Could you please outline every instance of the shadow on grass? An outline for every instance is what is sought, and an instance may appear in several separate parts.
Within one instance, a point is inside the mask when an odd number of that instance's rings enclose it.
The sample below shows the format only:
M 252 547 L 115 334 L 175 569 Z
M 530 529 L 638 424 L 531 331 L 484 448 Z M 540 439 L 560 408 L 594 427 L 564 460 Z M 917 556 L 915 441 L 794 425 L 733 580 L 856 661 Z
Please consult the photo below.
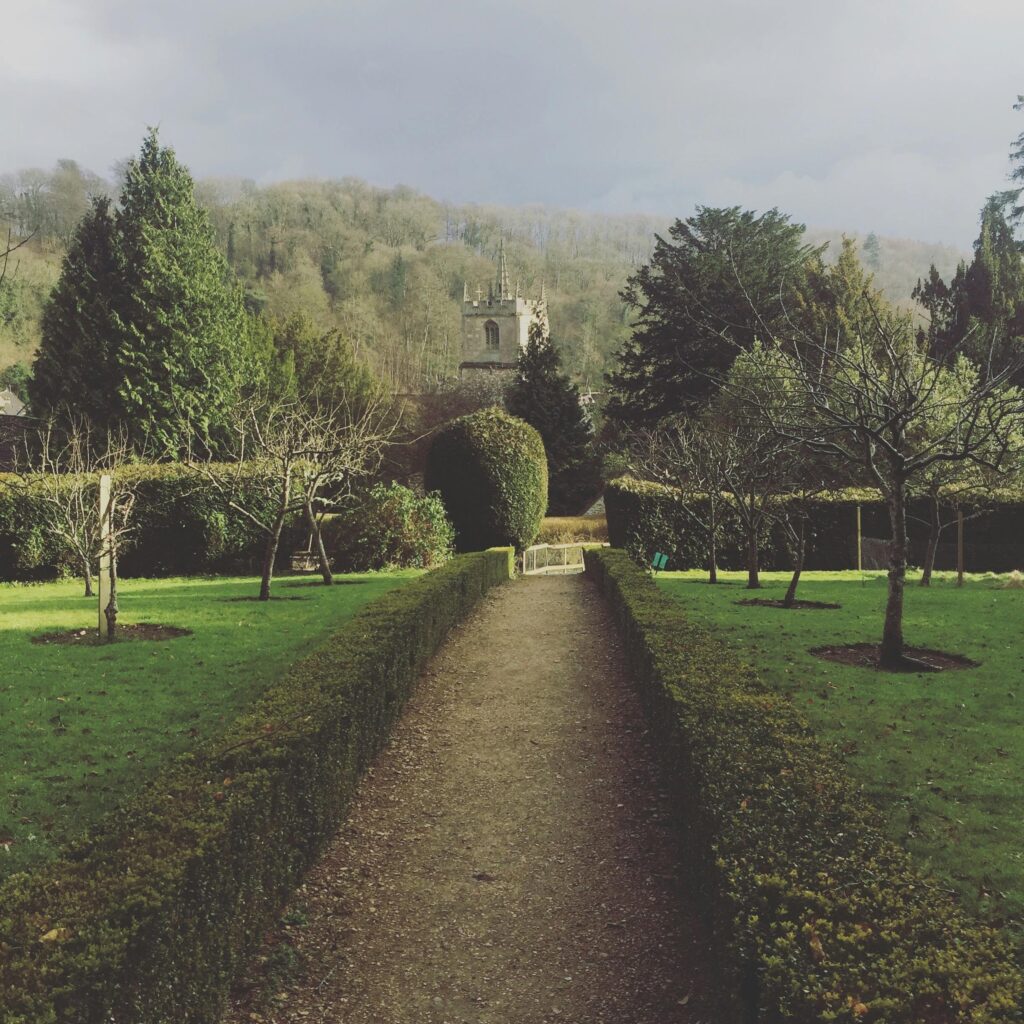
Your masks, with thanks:
M 323 581 L 319 577 L 315 579 L 291 579 L 277 583 L 277 585 L 283 588 L 292 588 L 325 587 Z M 371 582 L 367 579 L 362 578 L 358 579 L 341 578 L 335 577 L 331 586 L 340 586 L 361 585 Z

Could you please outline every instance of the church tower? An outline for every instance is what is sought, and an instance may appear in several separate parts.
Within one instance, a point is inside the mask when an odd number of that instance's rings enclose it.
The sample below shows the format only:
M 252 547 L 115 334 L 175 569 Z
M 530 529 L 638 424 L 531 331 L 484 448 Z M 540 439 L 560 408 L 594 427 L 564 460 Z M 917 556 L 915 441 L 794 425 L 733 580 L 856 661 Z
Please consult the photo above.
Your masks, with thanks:
M 477 288 L 475 299 L 470 297 L 468 284 L 464 285 L 462 321 L 462 361 L 459 367 L 459 379 L 482 374 L 507 373 L 516 369 L 519 352 L 527 346 L 530 327 L 535 322 L 541 324 L 545 338 L 548 334 L 547 302 L 543 285 L 538 299 L 527 299 L 522 296 L 517 282 L 514 294 L 510 287 L 503 240 L 500 245 L 496 278 L 490 285 L 485 300 L 481 288 Z

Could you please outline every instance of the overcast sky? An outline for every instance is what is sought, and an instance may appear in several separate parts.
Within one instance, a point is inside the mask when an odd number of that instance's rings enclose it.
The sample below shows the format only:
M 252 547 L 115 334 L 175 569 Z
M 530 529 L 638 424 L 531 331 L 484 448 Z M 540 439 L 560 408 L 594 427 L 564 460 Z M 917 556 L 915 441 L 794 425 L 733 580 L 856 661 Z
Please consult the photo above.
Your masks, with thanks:
M 71 157 L 100 174 L 137 149 L 147 125 L 155 124 L 196 176 L 244 176 L 263 182 L 295 177 L 361 177 L 379 185 L 408 184 L 442 200 L 514 203 L 535 202 L 592 209 L 687 216 L 696 204 L 778 207 L 809 224 L 970 245 L 985 196 L 1006 185 L 1009 145 L 1024 127 L 1011 105 L 1024 88 L 1024 1 L 1004 0 L 434 0 L 35 0 L 3 4 L 3 51 L 0 57 L 0 172 Z

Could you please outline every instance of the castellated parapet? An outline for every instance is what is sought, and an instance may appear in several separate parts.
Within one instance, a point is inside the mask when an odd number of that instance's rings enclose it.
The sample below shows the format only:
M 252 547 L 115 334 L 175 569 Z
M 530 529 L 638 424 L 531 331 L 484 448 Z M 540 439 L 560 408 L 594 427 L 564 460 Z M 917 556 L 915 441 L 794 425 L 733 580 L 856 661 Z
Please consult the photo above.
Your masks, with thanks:
M 516 369 L 519 353 L 527 345 L 531 325 L 539 322 L 546 338 L 548 334 L 547 304 L 543 285 L 538 299 L 527 299 L 521 295 L 517 284 L 514 294 L 510 288 L 503 242 L 500 248 L 496 279 L 489 287 L 486 299 L 479 287 L 474 298 L 470 296 L 468 285 L 464 287 L 462 322 L 462 361 L 459 368 L 460 379 L 485 373 L 508 373 Z

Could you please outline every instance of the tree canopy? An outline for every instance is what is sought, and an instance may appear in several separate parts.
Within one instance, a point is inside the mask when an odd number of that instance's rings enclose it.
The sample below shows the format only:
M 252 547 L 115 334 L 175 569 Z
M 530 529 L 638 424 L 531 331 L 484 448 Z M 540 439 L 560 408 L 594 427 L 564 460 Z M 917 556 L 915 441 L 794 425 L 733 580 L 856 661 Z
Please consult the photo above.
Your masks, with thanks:
M 652 260 L 629 278 L 622 297 L 639 312 L 635 332 L 619 352 L 617 368 L 607 376 L 614 394 L 608 406 L 609 415 L 626 422 L 652 422 L 685 408 L 693 408 L 713 394 L 739 351 L 749 350 L 757 339 L 768 340 L 785 320 L 805 277 L 808 262 L 822 251 L 803 242 L 804 227 L 775 209 L 759 214 L 736 207 L 719 209 L 698 206 L 696 216 L 674 222 L 666 239 L 658 236 Z

